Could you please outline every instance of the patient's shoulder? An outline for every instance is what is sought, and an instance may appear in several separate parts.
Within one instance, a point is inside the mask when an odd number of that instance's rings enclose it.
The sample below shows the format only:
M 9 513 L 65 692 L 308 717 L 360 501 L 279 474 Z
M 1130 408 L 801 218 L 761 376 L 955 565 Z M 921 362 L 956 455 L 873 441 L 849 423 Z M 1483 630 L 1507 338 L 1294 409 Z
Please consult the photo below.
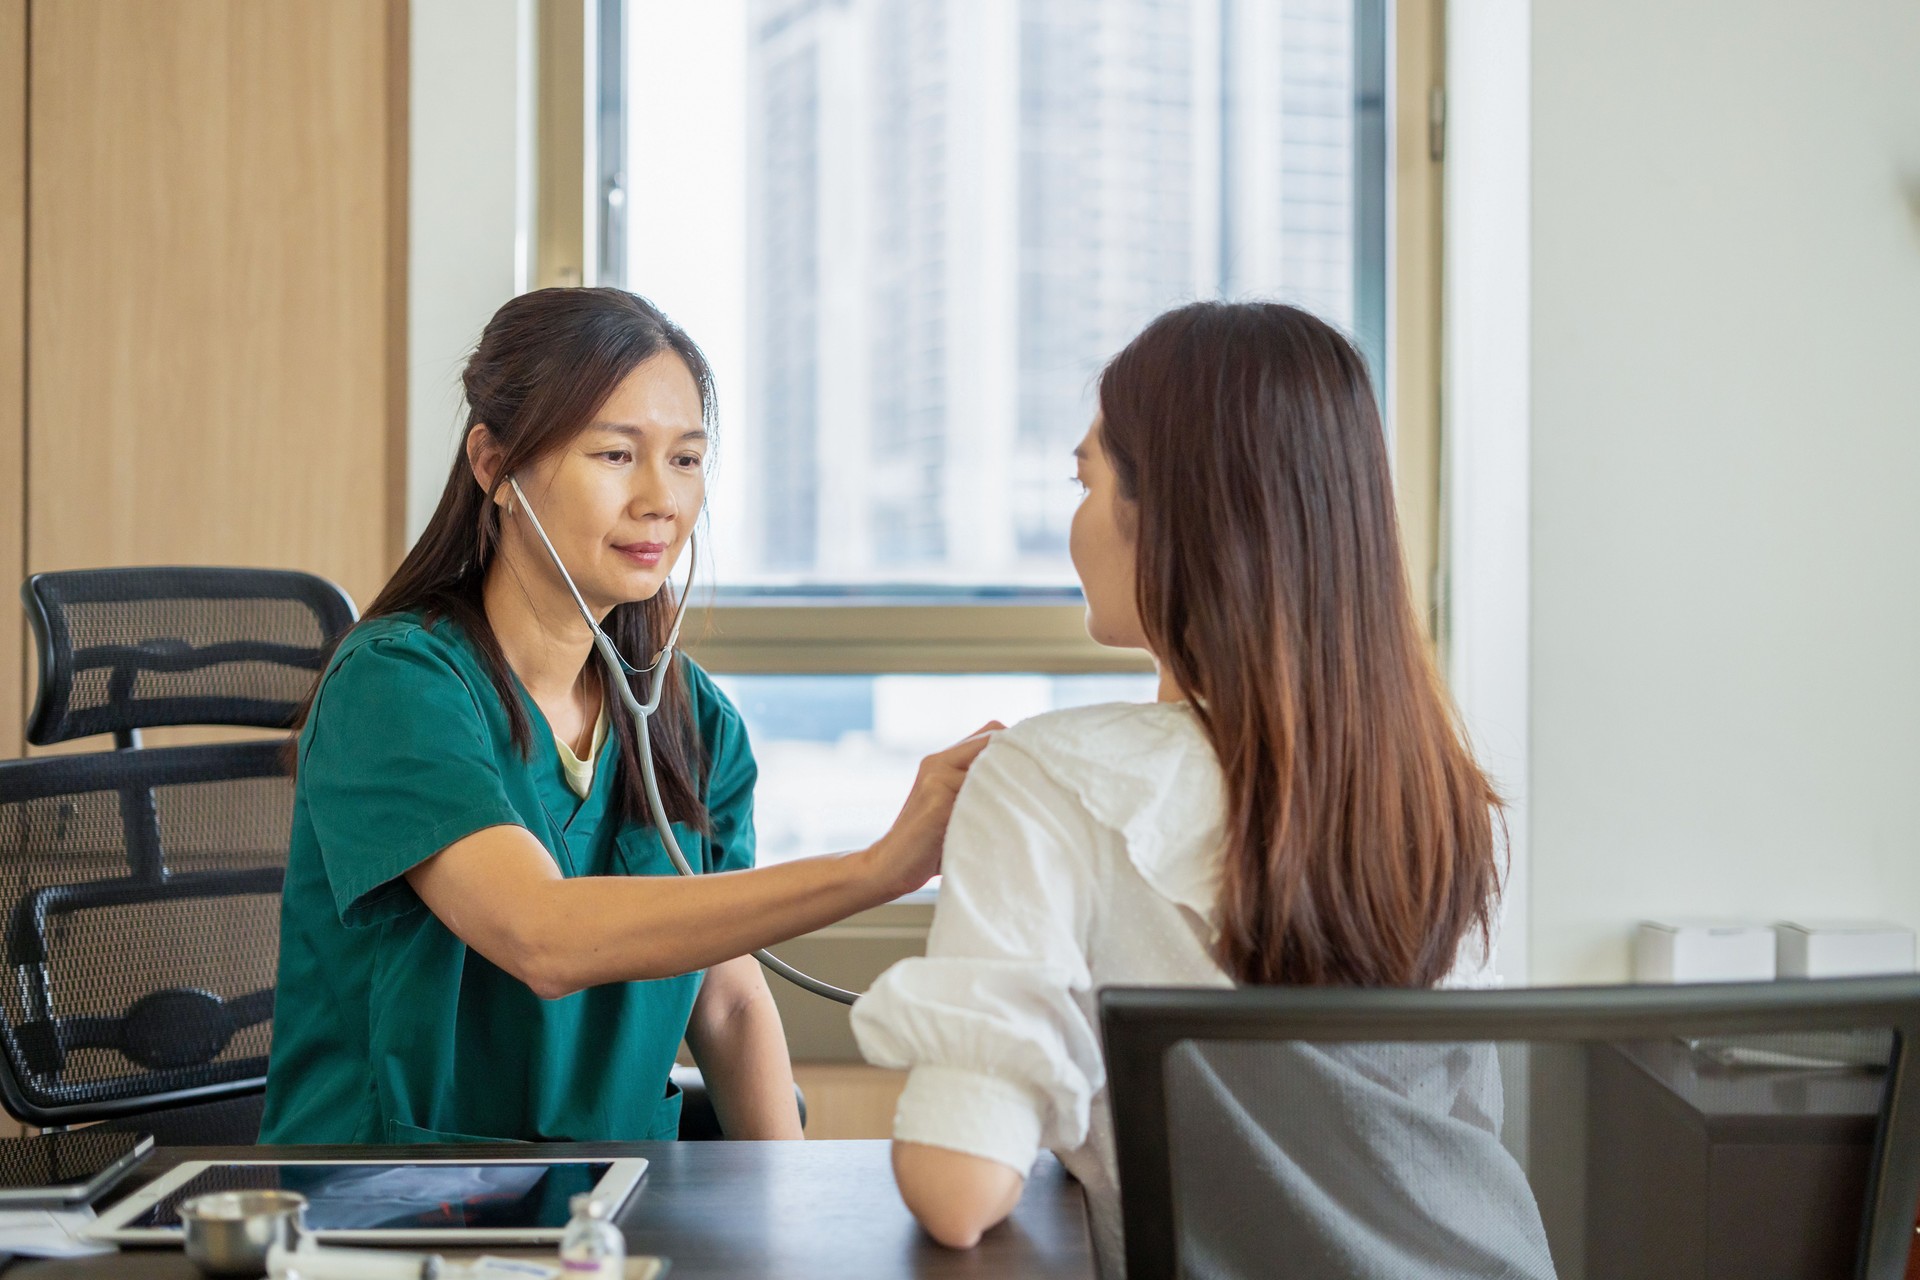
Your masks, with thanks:
M 1127 858 L 1158 893 L 1206 918 L 1216 893 L 1224 811 L 1224 781 L 1216 757 L 1190 706 L 1182 703 L 1114 704 L 1067 709 L 1027 719 L 998 735 L 992 749 L 1019 753 L 1096 823 L 1116 834 Z
M 1125 768 L 1147 758 L 1208 748 L 1191 709 L 1186 703 L 1125 703 L 1117 702 L 1070 708 L 1046 713 L 1022 721 L 997 735 L 997 740 L 1016 746 L 1042 762 Z
M 1062 710 L 1030 718 L 997 735 L 995 746 L 1017 749 L 1063 790 L 1071 794 L 1094 819 L 1142 843 L 1160 843 L 1152 829 L 1204 827 L 1217 822 L 1222 806 L 1222 780 L 1216 758 L 1191 709 L 1184 703 L 1112 703 Z

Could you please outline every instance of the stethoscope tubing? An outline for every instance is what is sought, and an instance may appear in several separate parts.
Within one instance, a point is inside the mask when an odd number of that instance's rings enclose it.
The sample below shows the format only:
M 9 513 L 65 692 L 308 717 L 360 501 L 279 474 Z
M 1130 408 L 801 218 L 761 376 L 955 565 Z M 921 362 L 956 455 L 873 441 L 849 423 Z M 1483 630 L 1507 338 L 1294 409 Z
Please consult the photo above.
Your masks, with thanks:
M 690 591 L 682 591 L 667 641 L 646 669 L 636 669 L 627 664 L 586 605 L 558 553 L 526 499 L 515 477 L 508 477 L 510 487 L 593 634 L 595 648 L 607 672 L 611 686 L 635 721 L 640 769 L 651 817 L 670 860 L 679 875 L 691 877 L 699 874 L 690 865 L 678 843 L 661 796 L 652 758 L 649 721 L 660 705 Z M 765 968 L 806 991 L 851 1006 L 860 995 L 808 975 L 761 948 L 752 954 Z M 630 675 L 649 676 L 647 701 L 643 704 L 632 690 Z

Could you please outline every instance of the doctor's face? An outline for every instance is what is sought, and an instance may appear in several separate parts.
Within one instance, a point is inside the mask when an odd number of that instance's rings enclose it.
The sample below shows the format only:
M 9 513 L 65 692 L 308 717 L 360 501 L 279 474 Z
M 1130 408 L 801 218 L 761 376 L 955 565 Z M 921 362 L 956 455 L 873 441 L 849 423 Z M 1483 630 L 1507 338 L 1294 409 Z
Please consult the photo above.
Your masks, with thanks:
M 616 605 L 652 598 L 668 578 L 686 546 L 702 509 L 709 444 L 698 386 L 679 355 L 667 350 L 638 365 L 616 388 L 589 423 L 564 448 L 521 470 L 520 485 L 592 613 L 601 618 Z M 508 519 L 522 567 L 559 583 L 558 575 L 532 527 L 523 519 Z
M 1084 492 L 1071 522 L 1069 552 L 1086 597 L 1088 634 L 1098 643 L 1112 647 L 1147 648 L 1147 641 L 1136 606 L 1135 505 L 1120 493 L 1117 478 L 1101 446 L 1101 422 L 1098 415 L 1075 452 L 1076 477 Z

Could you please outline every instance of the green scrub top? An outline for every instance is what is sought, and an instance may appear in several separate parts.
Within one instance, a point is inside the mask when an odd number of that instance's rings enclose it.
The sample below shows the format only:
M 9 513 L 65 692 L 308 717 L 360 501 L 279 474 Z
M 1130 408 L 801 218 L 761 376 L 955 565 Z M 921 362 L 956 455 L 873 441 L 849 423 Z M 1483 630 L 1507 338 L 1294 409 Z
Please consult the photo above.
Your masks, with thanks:
M 277 998 L 261 1142 L 354 1143 L 672 1139 L 676 1136 L 681 1100 L 667 1079 L 703 975 L 609 984 L 548 1001 L 468 947 L 428 910 L 403 877 L 408 870 L 474 831 L 513 824 L 534 833 L 566 876 L 671 876 L 675 872 L 650 821 L 621 823 L 613 816 L 619 742 L 608 738 L 584 799 L 568 787 L 551 729 L 515 680 L 535 743 L 531 761 L 514 748 L 507 715 L 476 647 L 458 622 L 397 615 L 368 620 L 351 631 L 329 663 L 299 741 L 291 844 L 283 897 Z M 710 835 L 676 823 L 675 833 L 690 862 L 701 871 L 743 869 L 753 864 L 752 794 L 757 772 L 739 713 L 696 664 L 680 658 L 706 762 L 703 794 L 710 816 Z

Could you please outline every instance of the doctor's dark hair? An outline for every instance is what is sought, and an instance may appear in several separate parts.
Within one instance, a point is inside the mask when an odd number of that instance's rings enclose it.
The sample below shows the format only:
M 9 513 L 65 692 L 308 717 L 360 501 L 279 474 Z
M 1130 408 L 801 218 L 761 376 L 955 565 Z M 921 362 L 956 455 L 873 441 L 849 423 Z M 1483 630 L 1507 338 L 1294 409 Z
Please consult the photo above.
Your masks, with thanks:
M 1191 705 L 1224 770 L 1227 807 L 1217 958 L 1236 981 L 1254 984 L 1431 986 L 1449 972 L 1470 929 L 1488 939 L 1500 879 L 1493 828 L 1500 801 L 1464 742 L 1410 600 L 1381 423 L 1362 357 L 1343 335 L 1305 311 L 1276 303 L 1197 303 L 1161 315 L 1110 362 L 1099 383 L 1100 440 L 1133 520 L 1138 614 L 1152 649 Z
M 406 612 L 456 620 L 478 646 L 507 715 L 515 747 L 530 760 L 534 749 L 529 715 L 482 604 L 482 584 L 501 540 L 500 505 L 493 500 L 517 471 L 565 446 L 592 418 L 624 379 L 648 359 L 669 352 L 683 363 L 698 387 L 706 429 L 712 434 L 715 415 L 714 385 L 707 361 L 693 340 L 645 298 L 616 288 L 547 288 L 518 296 L 501 307 L 487 325 L 462 374 L 467 411 L 464 436 L 483 423 L 505 452 L 492 487 L 484 490 L 475 480 L 464 446 L 458 452 L 436 510 L 421 536 L 366 613 L 368 618 Z M 701 795 L 702 755 L 682 664 L 673 664 L 659 711 L 649 725 L 655 771 L 666 810 L 672 818 L 705 831 L 708 819 Z M 603 621 L 603 629 L 631 662 L 644 663 L 665 644 L 676 605 L 670 583 L 649 600 L 617 605 Z M 608 697 L 608 713 L 621 747 L 617 816 L 644 822 L 648 815 L 633 718 L 619 697 Z M 629 677 L 643 703 L 647 676 Z

